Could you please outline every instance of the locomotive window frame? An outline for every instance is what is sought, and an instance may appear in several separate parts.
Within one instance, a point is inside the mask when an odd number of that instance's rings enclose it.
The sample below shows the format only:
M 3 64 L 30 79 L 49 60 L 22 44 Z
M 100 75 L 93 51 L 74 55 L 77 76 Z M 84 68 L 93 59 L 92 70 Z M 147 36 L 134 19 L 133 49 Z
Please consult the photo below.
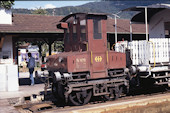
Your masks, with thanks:
M 101 19 L 94 19 L 93 22 L 93 39 L 102 39 L 102 23 Z
M 73 29 L 72 35 L 73 37 L 73 42 L 76 42 L 78 40 L 77 33 L 77 24 L 73 24 L 72 30 Z
M 69 33 L 69 28 L 67 29 L 65 29 L 64 33 L 65 31 L 65 42 L 68 43 L 70 42 L 69 35 L 70 31 Z
M 87 33 L 86 26 L 86 20 L 84 19 L 82 20 L 80 20 L 80 41 L 86 41 L 87 40 L 86 33 Z

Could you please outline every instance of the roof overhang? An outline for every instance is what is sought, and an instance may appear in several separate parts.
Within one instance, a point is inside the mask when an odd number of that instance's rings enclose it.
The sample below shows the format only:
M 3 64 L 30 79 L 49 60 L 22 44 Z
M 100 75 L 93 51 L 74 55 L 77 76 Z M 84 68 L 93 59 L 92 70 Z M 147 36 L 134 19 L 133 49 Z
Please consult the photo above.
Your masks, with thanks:
M 155 5 L 143 6 L 139 6 L 128 8 L 121 11 L 136 11 L 140 12 L 138 13 L 132 17 L 131 22 L 136 23 L 145 23 L 145 8 L 147 8 L 147 18 L 148 16 L 147 21 L 149 22 L 152 17 L 153 16 L 157 13 L 165 9 L 170 9 L 170 4 L 153 4 Z

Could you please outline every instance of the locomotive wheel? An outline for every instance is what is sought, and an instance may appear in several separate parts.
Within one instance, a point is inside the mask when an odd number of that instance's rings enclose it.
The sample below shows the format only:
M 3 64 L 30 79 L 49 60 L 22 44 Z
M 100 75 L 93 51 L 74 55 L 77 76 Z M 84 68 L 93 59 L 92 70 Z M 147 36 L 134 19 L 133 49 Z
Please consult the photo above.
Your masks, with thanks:
M 54 84 L 53 82 L 52 87 L 52 92 L 55 97 L 58 97 L 58 89 L 57 86 L 58 88 L 57 84 Z
M 117 89 L 111 88 L 109 88 L 109 94 L 105 95 L 104 94 L 105 99 L 111 101 L 111 100 L 115 100 L 115 99 L 119 98 L 123 90 L 123 88 L 121 87 L 119 88 L 115 88 Z
M 61 84 L 59 83 L 53 83 L 52 86 L 52 92 L 54 96 L 57 100 L 57 101 L 63 103 L 61 104 L 65 104 L 62 102 L 65 102 L 64 96 L 62 95 L 64 95 L 64 91 Z
M 70 100 L 72 104 L 77 106 L 87 104 L 90 100 L 92 95 L 92 91 L 90 90 L 86 90 L 81 92 L 76 92 L 76 91 L 71 93 L 69 96 L 69 100 Z

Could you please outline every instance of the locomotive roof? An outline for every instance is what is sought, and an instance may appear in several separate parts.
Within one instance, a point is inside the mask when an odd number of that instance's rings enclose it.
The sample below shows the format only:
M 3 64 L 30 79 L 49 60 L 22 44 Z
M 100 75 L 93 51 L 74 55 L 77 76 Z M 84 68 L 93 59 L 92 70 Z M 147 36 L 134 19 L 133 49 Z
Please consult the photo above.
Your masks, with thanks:
M 103 13 L 75 13 L 71 14 L 65 17 L 61 20 L 59 21 L 61 22 L 65 22 L 66 21 L 71 17 L 78 16 L 79 15 L 83 15 L 87 17 L 97 16 L 101 16 L 99 17 L 107 19 L 107 14 Z
M 165 9 L 170 9 L 170 4 L 153 4 L 155 5 L 143 6 L 138 6 L 125 9 L 122 11 L 139 11 L 139 13 L 138 13 L 134 16 L 132 17 L 131 21 L 134 22 L 140 22 L 144 23 L 145 21 L 145 11 L 144 10 L 146 9 L 144 9 L 146 6 L 148 15 L 148 20 L 147 21 L 149 22 L 152 16 L 153 16 L 157 13 Z

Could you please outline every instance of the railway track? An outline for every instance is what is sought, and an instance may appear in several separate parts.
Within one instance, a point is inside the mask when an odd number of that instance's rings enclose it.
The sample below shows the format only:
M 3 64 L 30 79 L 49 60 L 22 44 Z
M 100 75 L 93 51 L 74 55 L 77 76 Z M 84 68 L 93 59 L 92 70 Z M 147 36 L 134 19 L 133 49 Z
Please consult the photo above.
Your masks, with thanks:
M 9 99 L 10 104 L 14 106 L 20 113 L 51 113 L 55 112 L 64 113 L 69 113 L 67 112 L 74 110 L 78 110 L 93 107 L 100 105 L 108 105 L 112 103 L 118 103 L 135 100 L 148 98 L 149 97 L 165 95 L 170 95 L 170 91 L 169 90 L 165 90 L 157 91 L 159 90 L 155 88 L 155 90 L 153 90 L 153 92 L 146 93 L 146 92 L 142 94 L 137 94 L 133 96 L 128 96 L 122 95 L 121 98 L 117 99 L 113 101 L 106 101 L 101 97 L 96 97 L 92 98 L 90 102 L 87 104 L 83 106 L 76 106 L 62 105 L 59 103 L 57 101 L 54 97 L 50 91 L 44 96 L 45 95 L 38 96 L 43 98 L 40 99 L 28 99 L 28 97 L 25 97 L 24 101 L 22 100 L 23 101 L 19 104 L 14 103 L 16 102 L 10 102 L 10 100 Z

